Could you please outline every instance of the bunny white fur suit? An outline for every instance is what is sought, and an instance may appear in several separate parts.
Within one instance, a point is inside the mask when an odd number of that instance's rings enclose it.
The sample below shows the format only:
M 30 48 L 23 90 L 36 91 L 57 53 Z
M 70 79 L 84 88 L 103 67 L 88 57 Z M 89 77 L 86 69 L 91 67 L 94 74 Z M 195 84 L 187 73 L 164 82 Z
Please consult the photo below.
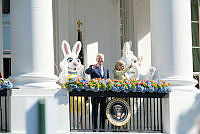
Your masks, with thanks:
M 150 67 L 148 71 L 144 74 L 141 73 L 141 65 L 142 57 L 136 57 L 133 53 L 133 51 L 131 51 L 132 42 L 130 40 L 129 42 L 125 42 L 123 48 L 123 57 L 122 55 L 121 60 L 125 62 L 125 68 L 129 67 L 131 64 L 132 63 L 133 63 L 133 67 L 130 70 L 130 72 L 128 72 L 125 74 L 128 79 L 132 79 L 133 78 L 142 80 L 144 79 L 148 80 L 152 80 L 155 72 L 156 70 L 156 68 L 154 67 Z
M 80 41 L 77 41 L 74 45 L 72 51 L 71 51 L 69 43 L 67 41 L 63 40 L 62 45 L 62 50 L 64 55 L 64 59 L 60 62 L 60 67 L 62 71 L 61 72 L 59 75 L 59 81 L 61 84 L 65 84 L 67 81 L 68 77 L 78 77 L 83 76 L 84 67 L 81 63 L 79 57 L 78 59 L 79 52 L 80 54 L 81 47 L 82 45 Z

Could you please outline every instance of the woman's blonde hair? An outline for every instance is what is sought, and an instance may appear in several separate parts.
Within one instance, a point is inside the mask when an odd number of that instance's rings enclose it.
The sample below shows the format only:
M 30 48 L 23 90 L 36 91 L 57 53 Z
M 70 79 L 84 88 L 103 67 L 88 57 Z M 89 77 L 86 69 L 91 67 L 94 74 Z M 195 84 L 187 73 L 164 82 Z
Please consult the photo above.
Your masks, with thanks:
M 121 61 L 123 60 L 118 60 L 115 65 L 115 68 L 116 70 L 118 66 L 124 65 L 125 67 L 125 62 Z

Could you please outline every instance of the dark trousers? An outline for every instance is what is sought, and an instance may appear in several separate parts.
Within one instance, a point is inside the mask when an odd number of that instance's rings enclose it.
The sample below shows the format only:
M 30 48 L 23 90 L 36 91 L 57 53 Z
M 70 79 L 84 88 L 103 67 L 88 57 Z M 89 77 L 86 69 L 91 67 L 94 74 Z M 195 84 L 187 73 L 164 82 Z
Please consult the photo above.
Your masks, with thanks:
M 92 119 L 93 129 L 97 129 L 98 124 L 97 119 L 98 121 L 98 106 L 100 102 L 100 121 L 99 128 L 101 129 L 105 129 L 105 116 L 106 116 L 105 114 L 106 110 L 105 112 L 106 107 L 105 109 L 106 105 L 106 97 L 92 97 Z

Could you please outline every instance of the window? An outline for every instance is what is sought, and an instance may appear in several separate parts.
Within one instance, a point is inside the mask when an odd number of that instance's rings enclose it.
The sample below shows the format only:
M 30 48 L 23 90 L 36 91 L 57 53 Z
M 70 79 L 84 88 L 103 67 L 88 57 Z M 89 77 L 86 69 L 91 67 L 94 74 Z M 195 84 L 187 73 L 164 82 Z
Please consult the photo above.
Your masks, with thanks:
M 134 0 L 120 0 L 120 28 L 121 44 L 121 55 L 122 53 L 123 47 L 125 42 L 128 41 L 132 41 L 134 43 L 135 39 L 134 41 L 134 33 L 137 31 L 134 31 L 134 10 L 135 6 L 134 5 Z M 134 49 L 134 53 L 137 53 L 136 50 L 137 49 Z M 131 46 L 134 47 L 136 46 Z
M 199 13 L 200 7 L 199 9 L 200 0 L 191 0 L 191 20 L 192 36 L 192 44 L 193 60 L 193 67 L 194 77 L 198 82 L 199 83 L 195 86 L 198 88 L 200 88 L 200 43 L 199 26 L 200 22 L 199 17 Z
M 121 20 L 120 25 L 120 34 L 121 38 L 120 36 L 121 40 L 121 54 L 122 56 L 122 52 L 124 43 L 127 39 L 126 40 L 127 36 L 126 34 L 127 32 L 127 24 L 126 26 L 127 22 L 127 19 L 126 6 L 127 1 L 121 0 L 120 1 L 120 22 Z
M 11 52 L 10 35 L 10 0 L 2 0 L 2 10 L 3 18 L 2 16 L 3 22 L 3 74 L 5 78 L 8 78 L 11 74 Z
M 9 14 L 10 12 L 10 0 L 2 0 L 2 13 L 5 14 Z
M 192 25 L 191 23 L 192 27 L 192 43 L 193 59 L 193 72 L 200 72 L 200 45 L 199 41 L 200 37 L 199 32 L 199 4 L 200 0 L 191 0 L 191 17 L 192 23 L 191 21 Z

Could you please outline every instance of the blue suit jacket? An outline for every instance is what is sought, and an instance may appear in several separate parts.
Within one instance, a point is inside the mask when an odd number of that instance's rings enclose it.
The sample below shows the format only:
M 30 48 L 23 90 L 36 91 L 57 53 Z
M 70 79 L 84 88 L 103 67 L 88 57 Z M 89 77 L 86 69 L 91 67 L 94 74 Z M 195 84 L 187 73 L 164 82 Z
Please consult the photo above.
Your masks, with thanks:
M 96 78 L 100 78 L 105 79 L 109 78 L 109 70 L 104 67 L 103 68 L 104 73 L 102 77 L 101 72 L 101 71 L 100 67 L 94 68 L 91 67 L 94 65 L 90 65 L 89 68 L 88 67 L 85 71 L 85 73 L 90 75 L 91 77 L 91 79 Z

